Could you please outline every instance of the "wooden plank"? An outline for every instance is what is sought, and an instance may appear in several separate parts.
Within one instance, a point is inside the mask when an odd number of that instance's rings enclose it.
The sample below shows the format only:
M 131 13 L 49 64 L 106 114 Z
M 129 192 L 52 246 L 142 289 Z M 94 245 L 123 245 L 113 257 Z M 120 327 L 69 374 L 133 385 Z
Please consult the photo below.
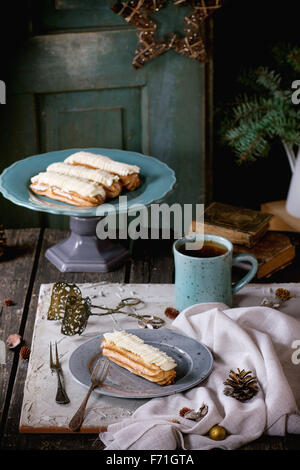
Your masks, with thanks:
M 40 233 L 40 229 L 26 229 L 17 231 L 9 230 L 6 231 L 8 249 L 7 260 L 0 263 L 0 305 L 2 306 L 5 298 L 11 299 L 13 303 L 12 307 L 4 306 L 0 321 L 0 331 L 1 339 L 5 342 L 10 334 L 17 333 L 21 334 L 27 342 L 28 338 L 23 333 L 24 326 L 23 322 L 30 299 L 27 297 L 31 287 L 35 256 L 38 244 Z M 9 401 L 18 359 L 18 352 L 6 350 L 6 364 L 0 365 L 1 376 L 0 387 L 0 406 L 1 426 L 0 433 L 5 420 L 7 409 L 7 405 Z
M 129 283 L 172 283 L 174 275 L 174 265 L 172 253 L 172 248 L 173 240 L 137 240 L 134 244 L 132 254 L 133 258 L 130 272 Z
M 61 450 L 76 449 L 92 449 L 95 441 L 95 438 L 74 435 L 70 436 L 52 435 L 50 439 L 48 435 L 24 435 L 18 433 L 19 420 L 22 402 L 23 390 L 27 372 L 27 363 L 24 361 L 19 361 L 17 373 L 5 428 L 2 447 L 5 449 L 12 449 L 17 448 L 18 450 L 27 449 L 57 449 Z M 24 334 L 29 345 L 31 341 L 40 286 L 43 283 L 48 283 L 60 281 L 64 281 L 72 283 L 86 283 L 103 281 L 116 282 L 124 282 L 126 265 L 113 272 L 107 273 L 60 273 L 44 256 L 45 250 L 54 244 L 65 238 L 68 232 L 50 229 L 45 231 L 33 289 L 31 301 L 29 307 L 29 311 Z
M 300 448 L 300 437 L 298 437 L 297 442 L 289 436 L 285 437 L 271 436 L 262 436 L 262 437 L 242 447 L 241 450 L 258 450 L 256 451 L 263 450 L 294 450 Z

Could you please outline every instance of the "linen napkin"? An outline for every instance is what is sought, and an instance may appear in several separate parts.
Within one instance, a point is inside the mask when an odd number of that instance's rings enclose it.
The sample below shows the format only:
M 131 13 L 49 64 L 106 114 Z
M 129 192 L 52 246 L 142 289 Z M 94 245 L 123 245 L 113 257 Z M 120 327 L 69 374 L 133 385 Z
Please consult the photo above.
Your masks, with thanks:
M 172 324 L 171 328 L 180 333 L 193 338 L 205 344 L 212 352 L 214 359 L 212 372 L 206 380 L 190 390 L 171 396 L 153 399 L 137 409 L 131 417 L 121 422 L 109 425 L 107 431 L 98 435 L 108 450 L 173 450 L 177 448 L 188 450 L 206 450 L 214 448 L 235 449 L 258 438 L 264 433 L 271 435 L 283 436 L 287 433 L 300 433 L 300 321 L 272 308 L 265 307 L 229 308 L 222 303 L 196 304 L 181 312 Z M 259 385 L 259 392 L 247 402 L 241 402 L 223 393 L 225 381 L 231 369 L 238 369 L 251 370 L 258 379 Z M 208 413 L 198 422 L 193 421 L 180 416 L 179 411 L 184 407 L 198 411 L 202 404 L 208 405 Z M 215 441 L 209 438 L 207 433 L 216 423 L 227 429 L 227 437 L 221 441 Z

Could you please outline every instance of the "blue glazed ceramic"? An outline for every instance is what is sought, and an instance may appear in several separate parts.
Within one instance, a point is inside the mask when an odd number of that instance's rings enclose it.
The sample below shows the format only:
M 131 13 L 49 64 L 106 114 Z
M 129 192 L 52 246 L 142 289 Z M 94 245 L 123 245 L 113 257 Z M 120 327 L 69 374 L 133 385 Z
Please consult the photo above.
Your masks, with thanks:
M 126 151 L 115 149 L 94 148 L 80 149 L 70 149 L 50 152 L 29 157 L 25 159 L 17 161 L 5 170 L 0 176 L 0 190 L 4 197 L 16 204 L 37 211 L 73 216 L 85 217 L 102 216 L 114 211 L 121 212 L 136 205 L 149 205 L 162 199 L 171 191 L 176 181 L 174 171 L 162 162 L 155 158 L 134 152 Z M 46 169 L 51 163 L 64 161 L 71 154 L 81 150 L 107 156 L 115 160 L 131 164 L 138 165 L 141 169 L 142 186 L 133 192 L 126 192 L 127 200 L 127 205 L 119 202 L 119 198 L 109 200 L 109 202 L 97 207 L 89 208 L 76 207 L 71 205 L 34 194 L 29 188 L 30 178 L 40 172 L 46 171 Z
M 221 302 L 231 307 L 232 305 L 232 296 L 253 279 L 257 271 L 258 264 L 256 259 L 251 255 L 243 253 L 233 256 L 233 247 L 231 241 L 219 236 L 206 234 L 190 237 L 186 237 L 176 241 L 173 246 L 173 250 L 175 262 L 175 300 L 174 304 L 175 308 L 181 311 L 190 306 L 195 304 L 209 302 Z M 189 256 L 178 251 L 179 247 L 188 242 L 193 246 L 193 242 L 212 241 L 222 245 L 227 249 L 225 253 L 219 256 L 207 258 L 201 258 Z M 242 261 L 249 261 L 252 266 L 249 272 L 240 280 L 232 286 L 232 266 Z

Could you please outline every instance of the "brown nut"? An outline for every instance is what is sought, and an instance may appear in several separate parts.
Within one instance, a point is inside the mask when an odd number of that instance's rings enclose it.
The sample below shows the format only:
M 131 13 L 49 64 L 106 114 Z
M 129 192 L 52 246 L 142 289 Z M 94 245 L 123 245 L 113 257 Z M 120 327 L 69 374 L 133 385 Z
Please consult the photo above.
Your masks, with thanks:
M 167 307 L 164 312 L 167 317 L 173 320 L 178 316 L 180 312 L 176 309 L 172 307 Z
M 22 359 L 25 360 L 29 359 L 30 353 L 31 352 L 29 347 L 27 345 L 23 345 L 20 350 L 19 354 Z

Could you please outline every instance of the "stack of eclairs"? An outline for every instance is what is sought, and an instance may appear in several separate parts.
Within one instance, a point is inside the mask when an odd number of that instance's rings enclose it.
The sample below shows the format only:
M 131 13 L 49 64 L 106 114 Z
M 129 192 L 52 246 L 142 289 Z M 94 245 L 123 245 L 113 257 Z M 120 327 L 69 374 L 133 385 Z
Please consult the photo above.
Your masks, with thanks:
M 98 206 L 102 204 L 109 198 L 115 198 L 119 196 L 124 189 L 131 191 L 135 190 L 141 185 L 140 170 L 138 166 L 116 161 L 106 156 L 91 153 L 83 151 L 79 151 L 69 156 L 62 162 L 53 163 L 47 167 L 46 171 L 33 176 L 31 180 L 30 188 L 34 193 L 77 206 L 88 207 Z

